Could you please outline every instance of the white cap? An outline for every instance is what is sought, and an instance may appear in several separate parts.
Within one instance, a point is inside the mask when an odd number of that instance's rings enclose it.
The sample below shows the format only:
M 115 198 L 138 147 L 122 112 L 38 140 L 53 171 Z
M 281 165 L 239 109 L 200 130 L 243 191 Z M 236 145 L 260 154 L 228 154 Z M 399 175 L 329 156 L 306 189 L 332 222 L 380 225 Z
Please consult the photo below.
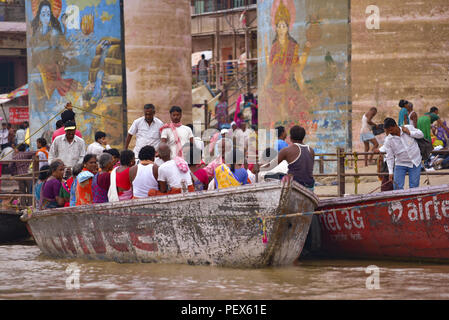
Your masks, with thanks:
M 231 125 L 231 129 L 233 125 L 236 125 L 236 122 L 234 120 L 232 123 L 231 121 L 230 127 Z
M 226 134 L 230 131 L 227 129 L 222 129 L 221 132 L 222 136 L 224 134 Z

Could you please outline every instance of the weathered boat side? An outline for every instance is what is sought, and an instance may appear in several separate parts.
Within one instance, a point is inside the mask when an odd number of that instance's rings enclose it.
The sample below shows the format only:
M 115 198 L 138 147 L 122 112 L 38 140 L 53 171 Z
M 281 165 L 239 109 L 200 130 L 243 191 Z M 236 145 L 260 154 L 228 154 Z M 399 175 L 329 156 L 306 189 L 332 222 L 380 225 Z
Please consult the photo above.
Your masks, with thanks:
M 379 258 L 409 260 L 428 260 L 449 262 L 449 185 L 417 188 L 409 190 L 393 191 L 368 195 L 354 196 L 325 200 L 320 202 L 316 218 L 319 223 L 320 241 L 318 253 L 322 255 L 337 257 L 366 258 Z M 315 236 L 310 234 L 309 239 Z
M 28 220 L 36 242 L 44 254 L 52 257 L 69 258 L 83 258 L 109 260 L 120 262 L 147 262 L 170 263 L 207 264 L 238 267 L 258 267 L 268 265 L 282 265 L 292 263 L 300 254 L 305 241 L 311 220 L 310 216 L 281 217 L 285 214 L 315 210 L 318 201 L 314 194 L 294 183 L 291 188 L 282 188 L 280 181 L 202 193 L 192 193 L 70 208 L 64 208 L 35 212 Z M 266 230 L 267 240 L 264 244 L 264 231 Z
M 30 235 L 27 229 L 26 224 L 20 220 L 20 214 L 14 211 L 10 210 L 0 210 L 0 244 L 6 244 L 13 243 L 24 240 L 30 238 Z

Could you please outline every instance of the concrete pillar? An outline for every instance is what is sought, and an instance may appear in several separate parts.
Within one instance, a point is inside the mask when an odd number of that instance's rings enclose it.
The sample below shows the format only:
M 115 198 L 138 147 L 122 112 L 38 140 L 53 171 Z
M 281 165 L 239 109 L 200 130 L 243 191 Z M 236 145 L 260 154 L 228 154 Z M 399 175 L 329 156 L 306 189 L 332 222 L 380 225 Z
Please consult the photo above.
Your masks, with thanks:
M 156 105 L 156 116 L 165 122 L 169 122 L 169 110 L 171 106 L 177 105 L 183 108 L 183 123 L 188 125 L 192 120 L 192 85 L 191 54 L 192 50 L 191 41 L 191 10 L 189 1 L 181 0 L 164 1 L 156 0 L 125 0 L 124 5 L 124 17 L 127 99 L 128 123 L 143 115 L 143 106 L 148 103 Z

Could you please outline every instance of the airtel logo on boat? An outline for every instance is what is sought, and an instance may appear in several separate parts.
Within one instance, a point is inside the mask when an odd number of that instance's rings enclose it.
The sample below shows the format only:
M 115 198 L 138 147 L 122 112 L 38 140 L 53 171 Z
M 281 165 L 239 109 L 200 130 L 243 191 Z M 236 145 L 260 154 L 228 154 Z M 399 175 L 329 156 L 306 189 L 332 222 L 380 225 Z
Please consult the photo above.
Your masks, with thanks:
M 332 212 L 320 215 L 320 220 L 327 230 L 332 231 L 341 231 L 343 226 L 346 230 L 357 229 L 365 229 L 365 224 L 363 218 L 361 215 L 361 211 L 357 208 L 352 208 L 350 209 L 342 209 L 341 211 L 333 210 Z M 339 217 L 337 219 L 337 212 Z
M 423 198 L 418 198 L 405 204 L 399 201 L 393 201 L 389 203 L 388 208 L 388 212 L 391 217 L 393 223 L 397 223 L 401 220 L 402 216 L 406 216 L 410 221 L 425 220 L 430 220 L 432 216 L 438 220 L 442 220 L 442 216 L 449 219 L 449 200 L 438 200 L 436 196 L 433 196 L 431 200 L 423 201 Z

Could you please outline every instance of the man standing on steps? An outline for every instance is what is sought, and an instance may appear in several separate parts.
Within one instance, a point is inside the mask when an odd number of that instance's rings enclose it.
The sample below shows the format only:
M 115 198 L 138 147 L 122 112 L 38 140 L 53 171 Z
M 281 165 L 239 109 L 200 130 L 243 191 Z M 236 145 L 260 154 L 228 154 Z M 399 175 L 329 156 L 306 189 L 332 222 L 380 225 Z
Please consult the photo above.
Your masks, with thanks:
M 131 140 L 133 136 L 136 136 L 136 142 L 134 150 L 134 153 L 137 157 L 141 148 L 148 145 L 153 146 L 157 151 L 160 141 L 161 137 L 160 133 L 160 129 L 163 125 L 163 122 L 155 116 L 155 106 L 152 104 L 146 104 L 144 107 L 144 116 L 139 118 L 135 120 L 129 129 L 125 144 L 125 150 L 128 149 Z

